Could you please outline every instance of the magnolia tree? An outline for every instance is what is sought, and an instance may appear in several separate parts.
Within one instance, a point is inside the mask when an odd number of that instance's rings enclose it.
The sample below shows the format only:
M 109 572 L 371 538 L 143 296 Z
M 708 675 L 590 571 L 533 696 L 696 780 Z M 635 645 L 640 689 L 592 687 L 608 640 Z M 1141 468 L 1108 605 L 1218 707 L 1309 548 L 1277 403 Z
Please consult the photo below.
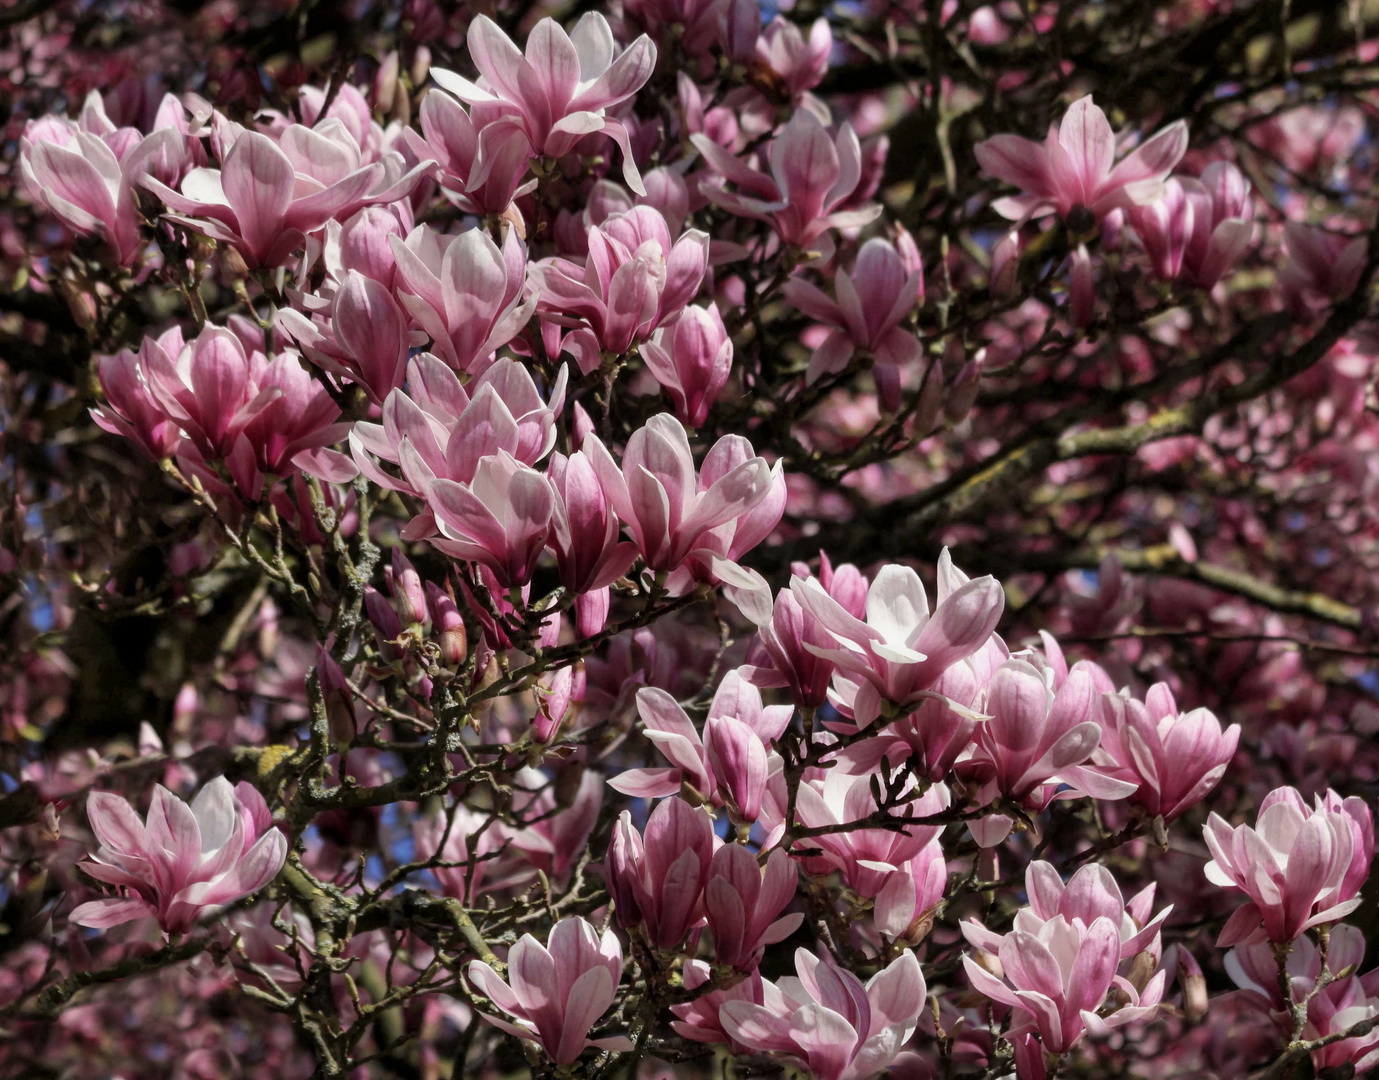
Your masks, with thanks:
M 1379 1062 L 1379 919 L 1369 878 L 1379 751 L 1379 328 L 1376 323 L 1379 44 L 1369 3 L 1109 0 L 1084 4 L 907 0 L 762 6 L 755 0 L 344 3 L 13 0 L 0 16 L 9 119 L 0 172 L 0 636 L 0 1077 L 485 1077 L 656 1078 L 1353 1077 Z

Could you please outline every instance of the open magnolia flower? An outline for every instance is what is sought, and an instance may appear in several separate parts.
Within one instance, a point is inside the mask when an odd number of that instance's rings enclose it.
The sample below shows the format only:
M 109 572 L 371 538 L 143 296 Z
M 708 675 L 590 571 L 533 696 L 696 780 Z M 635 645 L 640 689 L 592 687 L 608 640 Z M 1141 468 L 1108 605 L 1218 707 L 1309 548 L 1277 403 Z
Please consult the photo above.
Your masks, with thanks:
M 222 776 L 205 785 L 189 806 L 163 787 L 157 785 L 145 823 L 123 798 L 108 792 L 93 792 L 87 799 L 87 816 L 100 845 L 92 859 L 81 866 L 90 877 L 116 887 L 120 895 L 81 904 L 70 915 L 72 922 L 101 929 L 144 917 L 153 917 L 165 934 L 182 934 L 203 917 L 264 887 L 280 872 L 287 854 L 287 841 L 282 832 L 272 826 L 270 814 L 259 791 L 243 781 L 234 787 Z

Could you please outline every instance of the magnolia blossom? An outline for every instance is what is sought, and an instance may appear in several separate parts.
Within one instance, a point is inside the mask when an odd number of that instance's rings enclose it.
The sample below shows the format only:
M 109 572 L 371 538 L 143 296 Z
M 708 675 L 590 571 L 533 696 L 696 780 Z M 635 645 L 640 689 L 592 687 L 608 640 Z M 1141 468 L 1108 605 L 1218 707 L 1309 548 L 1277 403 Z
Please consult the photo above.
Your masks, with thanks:
M 1111 693 L 1100 698 L 1101 744 L 1120 766 L 1115 776 L 1139 785 L 1129 799 L 1153 815 L 1161 815 L 1169 822 L 1203 799 L 1220 781 L 1236 749 L 1241 732 L 1238 723 L 1224 729 L 1211 711 L 1202 708 L 1179 714 L 1170 688 L 1159 682 L 1149 689 L 1143 702 Z
M 726 382 L 732 366 L 733 345 L 715 303 L 704 307 L 691 306 L 684 309 L 672 325 L 661 328 L 639 351 L 647 367 L 670 396 L 679 419 L 693 429 L 703 424 L 714 401 Z
M 1037 1033 L 1045 1050 L 1060 1055 L 1075 1046 L 1087 1033 L 1096 1036 L 1153 1014 L 1163 995 L 1165 972 L 1159 972 L 1139 991 L 1132 982 L 1116 973 L 1122 951 L 1116 921 L 1100 914 L 1087 923 L 1058 913 L 1032 929 L 1015 928 L 992 943 L 1002 976 L 997 976 L 971 957 L 964 957 L 964 968 L 974 988 L 994 1001 L 1015 1008 L 1016 1022 L 1006 1036 Z M 1113 989 L 1117 995 L 1109 1013 L 1103 1010 Z
M 772 143 L 768 154 L 770 175 L 737 158 L 701 133 L 691 136 L 691 142 L 703 156 L 708 168 L 738 189 L 733 193 L 705 178 L 699 187 L 704 196 L 730 213 L 771 222 L 782 241 L 801 248 L 812 244 L 830 229 L 858 227 L 870 223 L 881 212 L 878 203 L 848 209 L 844 206 L 857 189 L 862 176 L 861 146 L 850 124 L 844 122 L 832 139 L 818 118 L 810 111 L 801 107 Z
M 1199 178 L 1170 178 L 1159 201 L 1132 207 L 1128 217 L 1151 259 L 1156 274 L 1165 281 L 1181 277 L 1192 285 L 1210 289 L 1220 280 L 1249 243 L 1254 233 L 1252 202 L 1249 197 L 1250 184 L 1231 162 L 1212 162 Z
M 979 727 L 980 763 L 973 771 L 986 778 L 984 795 L 991 798 L 998 792 L 1016 800 L 1032 798 L 1042 807 L 1056 784 L 1072 785 L 1061 797 L 1083 793 L 1106 799 L 1122 799 L 1133 791 L 1133 784 L 1110 777 L 1090 760 L 1100 744 L 1101 728 L 1093 718 L 1093 707 L 1100 689 L 1090 665 L 1077 664 L 1055 688 L 1055 671 L 1014 657 L 1000 666 L 990 678 L 982 710 L 989 718 Z
M 504 452 L 523 465 L 535 465 L 551 451 L 556 441 L 555 418 L 564 404 L 567 370 L 562 367 L 545 401 L 526 367 L 510 359 L 499 359 L 466 386 L 448 365 L 430 353 L 420 353 L 407 361 L 406 389 L 394 389 L 383 402 L 381 424 L 358 421 L 350 432 L 349 444 L 354 461 L 367 478 L 384 488 L 424 498 L 434 481 L 444 480 L 466 485 L 475 479 L 482 458 Z M 416 539 L 433 535 L 439 530 L 429 507 L 415 516 L 403 529 L 404 538 Z M 399 466 L 400 476 L 383 469 L 383 463 Z
M 167 217 L 236 248 L 250 267 L 277 267 L 330 219 L 345 219 L 367 204 L 392 201 L 407 194 L 422 177 L 418 169 L 404 177 L 393 177 L 385 162 L 364 163 L 358 146 L 338 121 L 322 131 L 294 124 L 282 133 L 279 142 L 255 131 L 241 131 L 222 157 L 220 170 L 198 167 L 187 172 L 178 191 L 154 177 L 143 178 L 143 185 L 175 212 Z
M 1116 139 L 1104 114 L 1087 95 L 1071 105 L 1057 129 L 1052 126 L 1043 145 L 1012 134 L 996 135 L 973 148 L 979 164 L 990 175 L 1022 189 L 1025 195 L 999 199 L 993 204 L 998 213 L 1010 219 L 1026 219 L 1055 212 L 1066 219 L 1079 207 L 1089 218 L 1084 222 L 1072 222 L 1082 229 L 1097 224 L 1112 211 L 1150 202 L 1161 196 L 1164 181 L 1188 148 L 1187 124 L 1179 119 L 1116 163 Z
M 169 183 L 176 183 L 201 147 L 187 139 L 188 126 L 180 102 L 166 94 L 156 117 L 153 131 L 146 135 L 133 128 L 119 128 L 107 117 L 100 91 L 91 90 L 76 122 L 51 116 L 27 122 L 20 137 L 19 169 L 32 198 L 76 233 L 103 237 L 119 265 L 130 266 L 145 246 L 132 190 L 148 175 Z
M 804 913 L 780 914 L 795 896 L 796 871 L 790 858 L 779 848 L 772 851 L 762 867 L 755 856 L 740 844 L 725 844 L 714 855 L 704 887 L 704 898 L 707 926 L 713 937 L 715 962 L 745 971 L 755 969 L 766 946 L 786 939 L 802 924 Z
M 618 817 L 604 869 L 609 891 L 615 901 L 617 917 L 625 928 L 640 926 L 649 944 L 658 949 L 676 949 L 704 916 L 703 893 L 717 841 L 709 814 L 676 797 L 659 802 L 648 818 L 644 835 L 638 835 L 626 810 Z
M 817 18 L 810 26 L 807 37 L 796 24 L 777 14 L 762 29 L 756 44 L 756 55 L 758 60 L 779 76 L 790 96 L 796 98 L 819 83 L 826 73 L 834 42 L 828 20 Z
M 671 1011 L 678 1018 L 671 1022 L 671 1027 L 685 1038 L 702 1043 L 725 1044 L 735 1053 L 749 1053 L 752 1049 L 739 1043 L 727 1033 L 720 1018 L 721 1006 L 728 1001 L 740 1001 L 761 1005 L 764 999 L 763 979 L 755 968 L 747 977 L 724 988 L 701 992 L 689 1002 L 671 1005 Z M 686 989 L 692 990 L 701 988 L 713 976 L 709 964 L 703 960 L 690 959 L 683 966 L 683 978 Z
M 831 645 L 835 640 L 820 623 L 807 614 L 791 588 L 776 591 L 769 618 L 762 618 L 758 625 L 758 643 L 765 657 L 759 657 L 743 672 L 749 680 L 761 687 L 786 686 L 797 708 L 815 709 L 824 703 L 835 667 L 832 661 L 814 651 Z M 825 592 L 853 617 L 864 617 L 868 581 L 852 564 L 844 564 L 834 570 L 826 555 L 822 555 L 818 579 Z M 792 564 L 792 576 L 803 580 L 813 577 L 805 563 Z
M 707 460 L 703 469 L 697 471 L 683 426 L 668 414 L 657 414 L 628 439 L 620 469 L 597 435 L 586 435 L 583 445 L 601 484 L 651 570 L 670 572 L 691 560 L 697 573 L 754 587 L 759 583 L 730 561 L 731 532 L 724 543 L 723 528 L 743 518 L 771 495 L 777 479 L 763 458 L 751 455 L 750 445 L 739 436 L 724 436 L 710 453 L 730 454 L 741 446 L 744 459 L 718 477 L 711 474 Z
M 889 824 L 864 824 L 883 815 L 872 787 L 872 774 L 852 772 L 847 761 L 841 761 L 819 778 L 806 778 L 797 789 L 796 817 L 807 829 L 853 825 L 845 830 L 823 832 L 798 843 L 799 847 L 820 849 L 820 855 L 797 855 L 806 873 L 823 875 L 838 872 L 846 885 L 862 897 L 876 897 L 889 885 L 896 887 L 893 876 L 898 873 L 913 873 L 909 865 L 944 828 L 941 823 L 924 823 L 924 819 L 939 816 L 951 804 L 951 793 L 945 785 L 935 783 L 920 795 L 911 781 L 900 792 L 907 800 L 883 813 L 893 821 Z M 774 805 L 768 822 L 774 826 L 770 839 L 774 840 L 784 826 Z M 907 819 L 915 819 L 916 824 L 902 824 Z
M 525 292 L 526 252 L 514 229 L 509 231 L 501 250 L 483 229 L 470 229 L 453 237 L 419 225 L 403 241 L 392 235 L 387 239 L 396 262 L 397 299 L 429 336 L 438 355 L 455 370 L 480 375 L 492 362 L 496 350 L 510 342 L 528 321 L 536 305 L 536 297 Z
M 638 552 L 634 544 L 619 540 L 620 532 L 617 516 L 587 455 L 581 450 L 567 458 L 558 453 L 552 455 L 547 476 L 555 497 L 549 543 L 556 560 L 561 583 L 576 594 L 577 629 L 581 637 L 588 637 L 602 629 L 608 610 L 610 585 L 628 571 Z
M 860 724 L 870 723 L 880 712 L 883 700 L 901 708 L 921 701 L 946 668 L 980 648 L 992 633 L 1004 607 L 1004 597 L 999 584 L 990 576 L 969 580 L 953 567 L 946 548 L 939 561 L 938 603 L 931 615 L 924 587 L 914 569 L 898 565 L 885 566 L 872 581 L 866 597 L 865 622 L 848 612 L 813 579 L 793 578 L 790 587 L 801 607 L 833 638 L 832 647 L 824 648 L 806 643 L 808 651 L 833 662 L 838 668 L 834 686 Z
M 1256 826 L 1232 827 L 1216 813 L 1211 813 L 1203 835 L 1214 859 L 1206 865 L 1207 880 L 1217 885 L 1242 892 L 1249 898 L 1230 918 L 1217 939 L 1220 947 L 1264 939 L 1277 943 L 1290 943 L 1311 927 L 1340 920 L 1360 905 L 1359 890 L 1367 877 L 1373 850 L 1373 816 L 1367 803 L 1357 798 L 1342 800 L 1330 792 L 1309 809 L 1294 788 L 1277 788 L 1261 804 Z
M 720 1022 L 725 1033 L 738 1044 L 758 1051 L 782 1053 L 801 1063 L 819 1080 L 864 1080 L 888 1066 L 911 1035 L 926 1004 L 926 984 L 917 957 L 908 949 L 864 985 L 856 976 L 802 948 L 795 953 L 797 977 L 783 977 L 775 983 L 762 980 L 762 1004 L 740 999 L 724 1000 L 719 1009 Z
M 279 312 L 278 323 L 297 343 L 308 359 L 331 374 L 361 386 L 374 402 L 380 403 L 402 382 L 411 341 L 405 316 L 384 284 L 355 270 L 348 270 L 342 287 L 334 293 L 328 321 L 316 322 L 290 307 Z
M 428 538 L 434 547 L 456 558 L 484 565 L 492 572 L 498 584 L 505 589 L 526 585 L 546 544 L 554 511 L 554 496 L 548 481 L 538 472 L 526 466 L 504 450 L 479 458 L 472 480 L 464 484 L 439 477 L 430 482 L 426 494 L 439 534 Z
M 82 904 L 71 912 L 69 920 L 83 926 L 106 928 L 144 917 L 154 917 L 165 934 L 182 934 L 203 917 L 266 886 L 282 868 L 287 854 L 286 836 L 272 825 L 270 812 L 258 790 L 243 781 L 234 787 L 222 776 L 205 785 L 189 806 L 161 785 L 156 786 L 146 822 L 141 821 L 127 801 L 109 792 L 92 792 L 87 799 L 87 817 L 100 846 L 93 858 L 79 865 L 92 878 L 117 887 L 119 894 Z
M 578 916 L 562 919 L 553 926 L 545 946 L 527 933 L 510 950 L 507 961 L 508 981 L 504 981 L 488 963 L 475 959 L 468 968 L 468 979 L 512 1020 L 483 1014 L 490 1024 L 517 1037 L 538 1043 L 556 1065 L 571 1065 L 586 1047 L 628 1051 L 633 1045 L 624 1037 L 589 1039 L 589 1031 L 614 1001 L 621 977 L 623 957 L 620 944 L 610 928 L 601 937 L 588 922 Z
M 662 213 L 646 204 L 611 216 L 587 232 L 588 253 L 582 266 L 566 258 L 547 259 L 533 269 L 541 290 L 539 308 L 545 318 L 564 325 L 578 319 L 589 328 L 570 334 L 562 347 L 576 356 L 582 371 L 589 372 L 598 369 L 600 353 L 623 355 L 635 344 L 646 340 L 656 328 L 679 314 L 699 290 L 708 262 L 708 235 L 691 228 L 674 240 Z
M 770 743 L 780 737 L 793 716 L 790 706 L 764 706 L 759 690 L 743 678 L 739 670 L 725 676 L 709 706 L 703 741 L 693 723 L 672 695 L 657 687 L 646 687 L 637 692 L 637 705 L 647 736 L 672 764 L 671 768 L 628 769 L 609 780 L 609 785 L 622 793 L 642 797 L 659 797 L 679 792 L 686 785 L 715 805 L 729 805 L 731 816 L 743 823 L 752 823 L 758 817 L 771 763 Z
M 812 354 L 806 374 L 806 384 L 812 384 L 825 375 L 845 370 L 856 349 L 871 354 L 876 360 L 875 374 L 885 408 L 895 409 L 899 404 L 901 370 L 919 360 L 922 346 L 914 334 L 899 325 L 914 308 L 923 277 L 918 269 L 908 271 L 895 247 L 883 238 L 872 238 L 863 245 L 851 274 L 840 270 L 835 277 L 836 303 L 816 287 L 798 277 L 791 277 L 782 288 L 787 300 L 811 317 L 833 328 Z
M 1365 938 L 1357 928 L 1340 923 L 1330 930 L 1325 957 L 1307 935 L 1294 942 L 1285 962 L 1291 1001 L 1285 1003 L 1280 994 L 1277 955 L 1269 942 L 1236 945 L 1225 957 L 1224 968 L 1240 990 L 1258 1009 L 1273 1016 L 1282 1039 L 1292 1038 L 1292 1016 L 1283 1006 L 1306 1003 L 1306 1023 L 1301 1036 L 1307 1042 L 1346 1032 L 1362 1022 L 1379 1018 L 1379 968 L 1363 975 L 1357 974 L 1366 952 Z M 1311 1052 L 1313 1067 L 1318 1070 L 1353 1065 L 1358 1072 L 1379 1063 L 1379 1030 L 1367 1034 L 1335 1041 Z M 1324 967 L 1331 980 L 1318 986 Z
M 556 159 L 565 155 L 585 136 L 602 131 L 615 140 L 622 150 L 624 180 L 637 194 L 645 194 L 623 122 L 608 116 L 606 111 L 632 97 L 650 77 L 656 61 L 656 49 L 650 38 L 643 34 L 614 59 L 614 37 L 602 13 L 586 12 L 569 35 L 553 18 L 541 19 L 528 35 L 525 56 L 490 17 L 481 14 L 470 23 L 467 39 L 470 57 L 482 76 L 478 84 L 442 68 L 430 71 L 437 84 L 489 117 L 488 126 L 508 125 L 520 131 L 537 153 Z
M 922 938 L 931 924 L 935 908 L 944 897 L 948 883 L 947 860 L 941 845 L 939 836 L 935 835 L 915 856 L 887 874 L 874 899 L 872 916 L 876 931 L 894 940 Z
M 1106 918 L 1117 928 L 1120 944 L 1119 960 L 1128 960 L 1147 949 L 1158 957 L 1160 928 L 1172 910 L 1171 904 L 1152 917 L 1150 913 L 1156 889 L 1152 883 L 1126 903 L 1112 873 L 1096 863 L 1084 865 L 1065 883 L 1054 866 L 1042 859 L 1029 863 L 1025 876 L 1025 890 L 1029 903 L 1015 914 L 1015 929 L 1035 934 L 1050 920 L 1061 918 L 1071 924 L 1090 926 L 1097 918 Z M 991 932 L 974 919 L 963 922 L 963 932 L 970 944 L 987 955 L 987 968 L 994 967 L 989 958 L 999 959 L 1002 937 Z
M 1278 270 L 1278 285 L 1286 307 L 1302 316 L 1326 302 L 1348 296 L 1356 287 L 1368 254 L 1368 242 L 1364 236 L 1353 237 L 1296 222 L 1289 222 L 1284 228 L 1284 241 L 1287 257 Z
M 403 138 L 418 157 L 435 159 L 443 173 L 442 185 L 462 208 L 478 214 L 503 214 L 521 187 L 534 153 L 527 134 L 519 125 L 493 121 L 494 105 L 479 105 L 467 113 L 457 100 L 436 87 L 423 96 L 419 112 L 422 135 L 409 127 L 403 129 Z M 449 72 L 433 68 L 433 75 L 440 83 L 456 76 Z

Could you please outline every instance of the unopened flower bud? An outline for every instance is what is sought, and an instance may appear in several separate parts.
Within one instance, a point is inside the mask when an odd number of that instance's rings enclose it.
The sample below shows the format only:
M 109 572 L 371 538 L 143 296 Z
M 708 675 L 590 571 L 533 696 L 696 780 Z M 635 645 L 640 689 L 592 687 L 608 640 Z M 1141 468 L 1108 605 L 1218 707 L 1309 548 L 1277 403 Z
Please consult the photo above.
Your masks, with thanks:
M 276 605 L 271 598 L 265 598 L 259 609 L 257 631 L 257 646 L 260 657 L 268 658 L 276 652 L 280 635 L 279 631 L 278 612 Z
M 425 623 L 428 617 L 426 595 L 418 572 L 399 547 L 393 547 L 389 569 L 392 605 L 403 625 L 408 626 Z
M 959 372 L 944 403 L 944 411 L 949 420 L 956 424 L 966 417 L 975 402 L 979 387 L 981 371 L 984 358 L 984 350 L 979 350 L 975 357 L 966 363 Z
M 1209 1001 L 1205 978 L 1199 964 L 1189 950 L 1179 944 L 1176 955 L 1177 979 L 1183 992 L 1182 1011 L 1189 1023 L 1198 1023 L 1205 1018 L 1208 1011 Z
M 365 587 L 364 604 L 367 616 L 375 628 L 379 650 L 384 660 L 390 662 L 401 658 L 401 650 L 394 644 L 402 633 L 402 627 L 394 610 L 378 591 L 370 587 Z
M 410 71 L 412 85 L 416 87 L 422 86 L 428 78 L 431 59 L 431 52 L 427 46 L 421 44 L 415 50 Z
M 453 599 L 433 582 L 426 582 L 425 591 L 433 630 L 437 637 L 441 653 L 441 663 L 448 668 L 458 668 L 465 660 L 467 653 L 467 639 L 464 623 Z
M 348 745 L 352 743 L 357 732 L 357 722 L 354 710 L 351 690 L 340 667 L 330 655 L 318 645 L 316 657 L 316 674 L 326 713 L 330 737 L 333 744 Z
M 1157 966 L 1157 957 L 1147 949 L 1136 954 L 1131 961 L 1126 977 L 1128 982 L 1134 987 L 1137 993 L 1143 990 L 1153 975 Z
M 1080 327 L 1087 327 L 1093 320 L 1095 301 L 1095 291 L 1090 256 L 1085 245 L 1080 244 L 1071 257 L 1071 265 L 1069 287 L 1069 317 L 1074 324 Z
M 923 437 L 934 429 L 943 405 L 944 382 L 941 366 L 935 362 L 929 368 L 920 391 L 914 415 L 912 429 L 916 436 Z
M 532 722 L 532 736 L 540 743 L 549 743 L 558 730 L 569 708 L 573 683 L 573 667 L 565 667 L 556 672 L 543 675 L 539 681 L 536 693 L 537 710 Z
M 221 264 L 223 273 L 228 281 L 242 280 L 248 276 L 248 268 L 241 254 L 235 248 L 227 246 L 222 249 L 221 256 Z
M 375 75 L 373 87 L 375 108 L 378 112 L 386 114 L 392 109 L 396 92 L 398 88 L 399 62 L 399 53 L 393 49 L 383 58 Z
M 998 240 L 992 249 L 988 283 L 989 291 L 994 299 L 1005 300 L 1015 295 L 1017 289 L 1020 251 L 1020 235 L 1018 229 L 1014 229 Z

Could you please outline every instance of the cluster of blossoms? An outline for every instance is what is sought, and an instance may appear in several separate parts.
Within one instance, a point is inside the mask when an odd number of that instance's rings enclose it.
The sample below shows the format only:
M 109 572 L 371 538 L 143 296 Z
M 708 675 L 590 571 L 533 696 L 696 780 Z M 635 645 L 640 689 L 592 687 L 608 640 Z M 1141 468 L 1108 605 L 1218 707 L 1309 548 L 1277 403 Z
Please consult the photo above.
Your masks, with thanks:
M 352 35 L 323 66 L 312 12 L 268 2 L 234 13 L 113 4 L 101 17 L 211 41 L 181 59 L 95 47 L 107 62 L 79 76 L 84 15 L 62 0 L 15 14 L 17 98 L 0 202 L 0 486 L 0 1031 L 15 1040 L 0 1077 L 422 1076 L 699 1077 L 720 1069 L 831 1080 L 950 1077 L 1349 1075 L 1379 1064 L 1379 970 L 1363 972 L 1374 844 L 1379 428 L 1370 120 L 1378 45 L 1337 24 L 1305 45 L 1288 15 L 1247 3 L 1107 5 L 879 3 L 777 11 L 754 0 L 632 0 L 574 17 L 547 4 L 336 6 Z M 1248 66 L 1128 96 L 1114 67 L 1147 86 L 1229 25 L 1237 42 L 1278 34 L 1279 72 Z

